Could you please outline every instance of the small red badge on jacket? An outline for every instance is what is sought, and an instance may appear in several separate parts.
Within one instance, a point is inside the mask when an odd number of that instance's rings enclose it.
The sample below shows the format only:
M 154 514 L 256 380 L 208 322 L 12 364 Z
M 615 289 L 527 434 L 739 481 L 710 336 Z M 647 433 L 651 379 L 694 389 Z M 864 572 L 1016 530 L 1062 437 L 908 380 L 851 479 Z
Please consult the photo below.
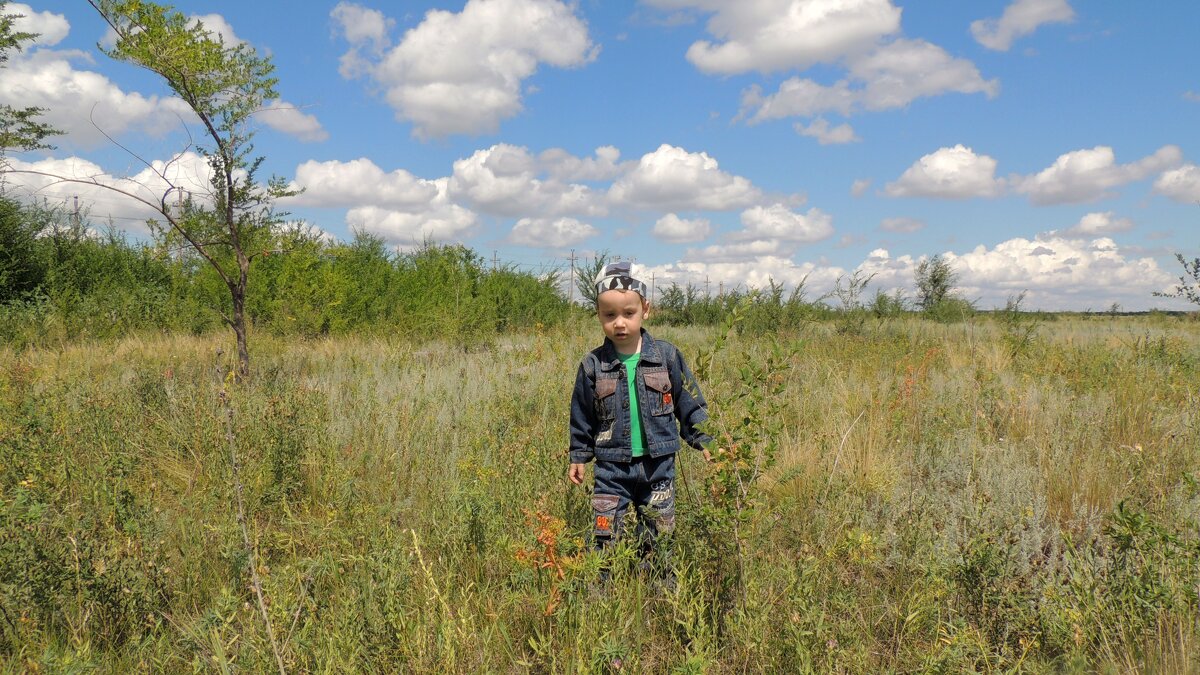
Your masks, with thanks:
M 669 392 L 663 394 L 663 401 L 664 405 L 672 405 L 672 396 Z

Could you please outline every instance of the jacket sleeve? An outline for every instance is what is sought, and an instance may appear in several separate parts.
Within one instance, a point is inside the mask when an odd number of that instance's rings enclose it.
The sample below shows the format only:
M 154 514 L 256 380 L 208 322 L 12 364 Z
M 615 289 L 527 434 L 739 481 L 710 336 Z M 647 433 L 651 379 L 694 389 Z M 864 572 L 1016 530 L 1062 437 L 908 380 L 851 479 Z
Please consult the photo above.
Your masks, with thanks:
M 674 348 L 672 369 L 679 376 L 673 380 L 673 393 L 675 404 L 675 414 L 680 424 L 680 434 L 685 443 L 697 449 L 702 449 L 713 441 L 712 437 L 700 429 L 701 425 L 708 420 L 707 406 L 699 385 L 678 348 Z
M 594 404 L 594 384 L 588 374 L 585 366 L 582 362 L 578 369 L 571 402 L 569 455 L 571 463 L 588 463 L 594 458 L 594 443 L 596 422 Z

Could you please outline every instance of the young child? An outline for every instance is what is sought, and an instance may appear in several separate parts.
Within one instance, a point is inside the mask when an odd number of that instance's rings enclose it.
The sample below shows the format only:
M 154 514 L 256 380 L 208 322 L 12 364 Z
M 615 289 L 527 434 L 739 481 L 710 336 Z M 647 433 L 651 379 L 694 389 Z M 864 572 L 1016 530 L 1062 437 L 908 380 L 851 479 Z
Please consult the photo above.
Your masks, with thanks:
M 606 340 L 584 357 L 578 369 L 571 403 L 569 480 L 576 485 L 583 484 L 585 463 L 595 459 L 593 503 L 595 549 L 606 547 L 621 536 L 626 514 L 631 504 L 637 512 L 637 540 L 644 555 L 653 551 L 656 538 L 672 530 L 675 516 L 675 454 L 680 448 L 680 438 L 710 457 L 704 446 L 713 440 L 697 428 L 708 418 L 705 401 L 680 351 L 671 343 L 653 338 L 641 325 L 651 312 L 645 283 L 633 277 L 630 262 L 608 263 L 596 279 L 597 313 Z

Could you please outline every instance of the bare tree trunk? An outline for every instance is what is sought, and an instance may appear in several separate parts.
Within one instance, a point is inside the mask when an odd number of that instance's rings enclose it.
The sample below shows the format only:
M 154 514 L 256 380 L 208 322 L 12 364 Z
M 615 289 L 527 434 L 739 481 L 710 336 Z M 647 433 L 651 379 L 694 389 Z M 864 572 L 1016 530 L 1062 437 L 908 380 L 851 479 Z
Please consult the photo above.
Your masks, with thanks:
M 233 302 L 232 327 L 236 335 L 238 363 L 237 370 L 237 376 L 240 381 L 249 375 L 250 367 L 246 322 L 245 317 L 245 292 L 244 287 L 231 289 Z
M 245 312 L 245 296 L 248 285 L 248 276 L 250 261 L 242 248 L 237 232 L 230 226 L 231 239 L 235 243 L 234 248 L 238 265 L 238 273 L 237 282 L 230 285 L 233 304 L 233 326 L 237 339 L 238 361 L 238 378 L 243 379 L 248 377 L 250 369 Z M 231 209 L 227 215 L 231 224 L 233 216 Z M 232 182 L 232 175 L 227 178 Z

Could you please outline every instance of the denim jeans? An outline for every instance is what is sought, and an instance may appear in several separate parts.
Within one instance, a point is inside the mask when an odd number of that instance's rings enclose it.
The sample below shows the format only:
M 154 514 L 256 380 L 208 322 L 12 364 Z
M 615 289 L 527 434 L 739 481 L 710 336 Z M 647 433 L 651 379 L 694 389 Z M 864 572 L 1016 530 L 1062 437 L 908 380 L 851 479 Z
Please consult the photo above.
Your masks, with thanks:
M 633 504 L 637 516 L 636 541 L 644 556 L 654 551 L 658 560 L 665 563 L 667 551 L 656 551 L 655 545 L 662 536 L 670 533 L 675 524 L 675 454 L 658 457 L 642 456 L 626 462 L 595 461 L 595 486 L 592 501 L 594 516 L 594 547 L 600 550 L 622 537 L 629 506 Z

